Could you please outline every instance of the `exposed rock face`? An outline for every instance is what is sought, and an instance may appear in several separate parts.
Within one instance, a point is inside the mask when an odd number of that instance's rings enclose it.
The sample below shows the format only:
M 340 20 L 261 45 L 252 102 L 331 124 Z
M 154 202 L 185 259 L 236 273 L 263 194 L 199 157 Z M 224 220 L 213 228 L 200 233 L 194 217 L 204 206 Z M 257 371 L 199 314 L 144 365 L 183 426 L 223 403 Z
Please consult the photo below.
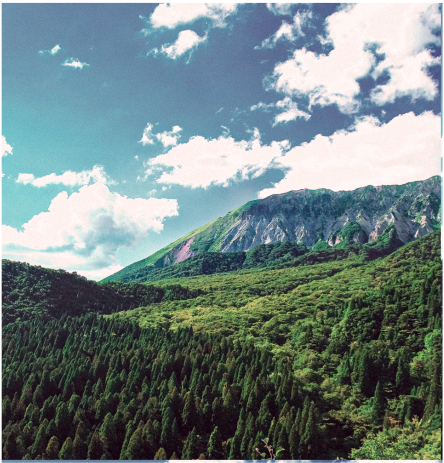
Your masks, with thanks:
M 272 196 L 252 202 L 212 223 L 209 227 L 170 250 L 156 265 L 163 266 L 182 261 L 198 252 L 211 251 L 229 252 L 246 251 L 260 244 L 273 243 L 283 241 L 294 241 L 311 247 L 320 239 L 332 246 L 341 242 L 343 238 L 338 234 L 348 223 L 358 223 L 361 229 L 352 236 L 352 241 L 358 243 L 372 242 L 377 239 L 390 224 L 394 224 L 399 237 L 405 244 L 427 233 L 440 221 L 440 177 L 436 176 L 424 181 L 410 183 L 400 186 L 369 186 L 352 191 L 310 190 L 305 189 Z
M 441 180 L 438 175 L 427 180 L 398 185 L 372 187 L 368 186 L 351 191 L 311 190 L 303 189 L 248 202 L 243 206 L 208 224 L 192 232 L 163 249 L 150 256 L 127 267 L 105 279 L 110 281 L 139 272 L 147 266 L 164 267 L 184 260 L 201 252 L 214 251 L 225 252 L 246 251 L 258 245 L 286 241 L 301 243 L 311 247 L 321 240 L 332 246 L 342 242 L 345 238 L 349 242 L 362 243 L 375 241 L 392 223 L 400 240 L 406 243 L 422 236 L 433 230 L 441 222 Z

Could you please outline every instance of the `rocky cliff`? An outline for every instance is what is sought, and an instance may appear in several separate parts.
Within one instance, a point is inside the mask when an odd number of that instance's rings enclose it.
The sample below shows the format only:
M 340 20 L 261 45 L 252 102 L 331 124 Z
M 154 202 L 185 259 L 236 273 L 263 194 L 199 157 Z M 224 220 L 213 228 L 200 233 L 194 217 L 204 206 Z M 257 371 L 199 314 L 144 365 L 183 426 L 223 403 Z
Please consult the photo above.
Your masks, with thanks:
M 135 263 L 106 279 L 110 280 L 147 266 L 162 267 L 182 261 L 200 252 L 214 251 L 225 252 L 246 251 L 258 245 L 286 241 L 292 241 L 312 247 L 323 242 L 333 246 L 344 240 L 357 243 L 373 242 L 393 223 L 400 241 L 406 243 L 424 235 L 440 225 L 441 217 L 441 180 L 439 175 L 423 181 L 412 182 L 402 185 L 368 186 L 351 191 L 334 191 L 326 189 L 311 190 L 305 189 L 270 196 L 264 199 L 252 201 L 203 227 L 194 231 L 144 260 Z

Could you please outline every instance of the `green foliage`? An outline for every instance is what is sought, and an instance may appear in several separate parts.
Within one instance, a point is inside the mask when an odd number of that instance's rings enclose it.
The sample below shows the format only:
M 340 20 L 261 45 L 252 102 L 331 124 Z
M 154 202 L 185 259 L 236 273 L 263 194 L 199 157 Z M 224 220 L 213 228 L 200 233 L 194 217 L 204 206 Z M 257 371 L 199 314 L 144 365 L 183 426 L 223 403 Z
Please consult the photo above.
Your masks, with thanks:
M 168 456 L 196 459 L 202 454 L 216 458 L 257 458 L 256 448 L 269 457 L 260 440 L 268 435 L 267 445 L 282 449 L 279 457 L 297 459 L 374 458 L 372 451 L 390 460 L 396 452 L 409 458 L 438 458 L 442 406 L 441 270 L 439 233 L 433 233 L 383 258 L 368 263 L 355 254 L 342 259 L 276 270 L 262 269 L 184 279 L 158 283 L 163 299 L 133 310 L 110 314 L 88 313 L 76 316 L 68 311 L 58 317 L 31 317 L 2 326 L 3 387 L 3 459 L 45 458 L 52 437 L 57 439 L 57 454 L 76 459 L 153 459 L 162 448 Z M 202 291 L 196 298 L 180 300 L 183 289 Z M 169 285 L 174 300 L 164 300 Z M 309 252 L 295 259 L 307 258 Z
M 203 293 L 197 289 L 191 291 L 176 284 L 161 288 L 149 285 L 113 283 L 99 284 L 74 273 L 69 273 L 63 270 L 53 270 L 18 262 L 2 259 L 2 316 L 4 325 L 19 319 L 24 321 L 36 316 L 42 316 L 46 319 L 53 318 L 58 318 L 64 315 L 76 316 L 89 312 L 108 314 L 118 311 L 129 310 L 142 305 L 161 302 L 164 298 L 167 301 L 182 300 L 195 297 Z
M 361 447 L 351 451 L 350 458 L 358 460 L 441 460 L 441 432 L 437 430 L 428 433 L 427 426 L 423 426 L 419 420 L 415 419 L 411 422 L 407 422 L 403 428 L 397 427 L 391 428 L 386 431 L 381 431 L 376 434 L 370 434 L 364 439 Z

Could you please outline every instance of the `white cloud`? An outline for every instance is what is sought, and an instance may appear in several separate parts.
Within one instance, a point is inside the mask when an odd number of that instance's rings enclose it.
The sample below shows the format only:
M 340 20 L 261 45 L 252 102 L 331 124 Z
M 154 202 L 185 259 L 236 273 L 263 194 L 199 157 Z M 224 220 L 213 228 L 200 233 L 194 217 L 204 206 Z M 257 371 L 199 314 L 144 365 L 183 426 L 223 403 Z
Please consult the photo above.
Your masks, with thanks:
M 41 177 L 35 178 L 34 174 L 24 173 L 19 173 L 16 183 L 29 184 L 38 187 L 43 187 L 52 184 L 61 184 L 67 186 L 71 186 L 86 185 L 91 182 L 95 183 L 114 184 L 116 183 L 108 177 L 102 166 L 94 166 L 92 170 L 79 172 L 66 171 L 61 176 L 54 173 Z
M 238 5 L 226 3 L 220 4 L 212 4 L 196 3 L 192 4 L 182 3 L 171 3 L 169 4 L 161 4 L 156 7 L 149 20 L 150 25 L 155 29 L 164 27 L 169 29 L 173 29 L 180 25 L 192 23 L 199 19 L 206 18 L 210 20 L 212 27 L 225 27 L 227 18 L 236 12 Z
M 275 109 L 281 109 L 285 111 L 275 115 L 272 125 L 275 126 L 280 123 L 287 123 L 293 120 L 301 118 L 308 120 L 311 116 L 310 114 L 299 109 L 296 102 L 293 102 L 289 97 L 285 97 L 284 99 L 277 102 L 268 104 L 261 102 L 255 105 L 250 108 L 251 111 L 260 110 L 265 112 L 269 112 Z
M 171 131 L 165 131 L 161 133 L 156 134 L 156 138 L 162 143 L 164 147 L 173 146 L 177 145 L 178 141 L 180 137 L 180 133 L 182 130 L 182 128 L 178 126 L 174 126 Z
M 12 155 L 13 153 L 13 148 L 7 142 L 5 137 L 3 135 L 2 138 L 2 158 L 3 156 Z
M 279 29 L 271 36 L 264 40 L 260 46 L 256 46 L 255 49 L 270 49 L 276 46 L 277 42 L 285 40 L 292 42 L 305 35 L 303 31 L 303 27 L 306 27 L 312 17 L 312 10 L 306 11 L 298 11 L 293 19 L 293 25 L 283 20 Z
M 176 199 L 138 198 L 133 199 L 109 191 L 108 187 L 101 182 L 81 187 L 78 192 L 72 193 L 69 197 L 67 192 L 61 192 L 52 200 L 47 212 L 42 212 L 23 225 L 22 230 L 2 225 L 3 255 L 7 258 L 25 261 L 54 268 L 64 268 L 71 271 L 75 270 L 82 274 L 99 277 L 109 274 L 121 267 L 116 255 L 119 249 L 133 247 L 151 231 L 160 232 L 163 228 L 164 218 L 178 215 L 178 207 Z
M 295 50 L 291 59 L 276 65 L 273 74 L 264 80 L 267 89 L 273 89 L 290 96 L 309 96 L 310 104 L 327 105 L 336 104 L 343 113 L 352 113 L 358 109 L 360 88 L 357 80 L 369 75 L 375 77 L 388 72 L 389 81 L 375 89 L 371 96 L 372 101 L 377 104 L 382 104 L 392 101 L 398 96 L 409 95 L 413 99 L 421 97 L 430 100 L 438 94 L 437 85 L 427 73 L 427 67 L 439 63 L 439 59 L 433 57 L 426 48 L 430 44 L 440 44 L 440 39 L 432 33 L 440 26 L 439 4 L 419 4 L 396 3 L 390 4 L 360 3 L 355 5 L 348 5 L 326 18 L 326 40 L 331 42 L 334 48 L 328 55 L 317 54 L 304 48 Z M 381 61 L 377 61 L 374 52 L 379 54 Z M 396 27 L 393 27 L 393 18 L 396 18 Z
M 153 126 L 152 124 L 148 123 L 145 129 L 144 129 L 142 137 L 139 143 L 142 143 L 142 145 L 153 144 L 155 143 L 154 136 L 152 132 Z
M 58 53 L 61 49 L 60 45 L 56 44 L 51 50 L 41 50 L 38 52 L 40 55 L 51 54 L 49 55 L 54 55 Z
M 289 147 L 288 141 L 278 142 L 273 142 L 268 146 L 261 144 L 259 131 L 255 128 L 253 138 L 249 141 L 241 141 L 237 142 L 226 134 L 216 139 L 208 140 L 200 136 L 193 137 L 186 143 L 180 144 L 164 154 L 149 160 L 146 165 L 151 169 L 157 168 L 163 171 L 157 182 L 163 184 L 176 184 L 193 188 L 201 187 L 206 188 L 212 185 L 219 185 L 228 186 L 229 182 L 259 176 L 273 165 L 274 161 L 282 155 L 283 151 Z M 162 169 L 169 169 L 168 173 Z
M 291 10 L 293 5 L 295 4 L 283 3 L 267 3 L 266 5 L 269 11 L 271 11 L 274 15 L 278 16 L 279 15 L 291 15 Z
M 83 67 L 87 66 L 91 66 L 87 63 L 83 63 L 81 62 L 76 58 L 68 58 L 70 59 L 66 59 L 64 63 L 62 63 L 62 66 L 72 67 L 74 68 L 83 69 Z
M 192 30 L 186 30 L 180 32 L 176 41 L 172 44 L 166 44 L 162 45 L 160 49 L 155 48 L 148 52 L 148 55 L 153 54 L 151 55 L 163 54 L 171 59 L 176 59 L 188 53 L 188 63 L 190 59 L 194 50 L 202 43 L 206 41 L 207 35 L 201 37 Z
M 153 132 L 153 124 L 148 123 L 139 142 L 144 145 L 149 144 L 154 144 L 156 140 L 163 144 L 164 147 L 173 146 L 177 144 L 178 140 L 181 136 L 182 128 L 178 126 L 174 126 L 171 131 L 166 131 L 155 134 Z
M 377 118 L 370 116 L 357 119 L 354 126 L 347 130 L 340 130 L 329 137 L 318 135 L 310 142 L 293 148 L 283 156 L 277 159 L 276 164 L 287 171 L 284 179 L 275 184 L 273 188 L 264 189 L 259 194 L 259 198 L 271 195 L 304 188 L 312 189 L 327 188 L 334 190 L 349 190 L 367 185 L 398 184 L 424 179 L 440 174 L 441 141 L 440 136 L 440 117 L 428 111 L 418 116 L 411 112 L 396 117 L 386 124 L 381 124 Z

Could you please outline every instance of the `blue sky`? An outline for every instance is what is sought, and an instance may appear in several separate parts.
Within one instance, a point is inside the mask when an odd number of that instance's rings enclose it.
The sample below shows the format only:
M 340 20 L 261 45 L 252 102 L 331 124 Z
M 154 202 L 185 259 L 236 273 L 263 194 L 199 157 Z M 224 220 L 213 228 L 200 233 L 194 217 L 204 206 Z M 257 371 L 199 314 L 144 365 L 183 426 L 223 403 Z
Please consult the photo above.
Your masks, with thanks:
M 439 4 L 187 4 L 3 4 L 2 136 L 3 257 L 49 267 L 67 269 L 98 280 L 148 255 L 198 227 L 254 199 L 301 188 L 347 190 L 371 184 L 398 184 L 439 175 L 441 148 L 441 13 Z

